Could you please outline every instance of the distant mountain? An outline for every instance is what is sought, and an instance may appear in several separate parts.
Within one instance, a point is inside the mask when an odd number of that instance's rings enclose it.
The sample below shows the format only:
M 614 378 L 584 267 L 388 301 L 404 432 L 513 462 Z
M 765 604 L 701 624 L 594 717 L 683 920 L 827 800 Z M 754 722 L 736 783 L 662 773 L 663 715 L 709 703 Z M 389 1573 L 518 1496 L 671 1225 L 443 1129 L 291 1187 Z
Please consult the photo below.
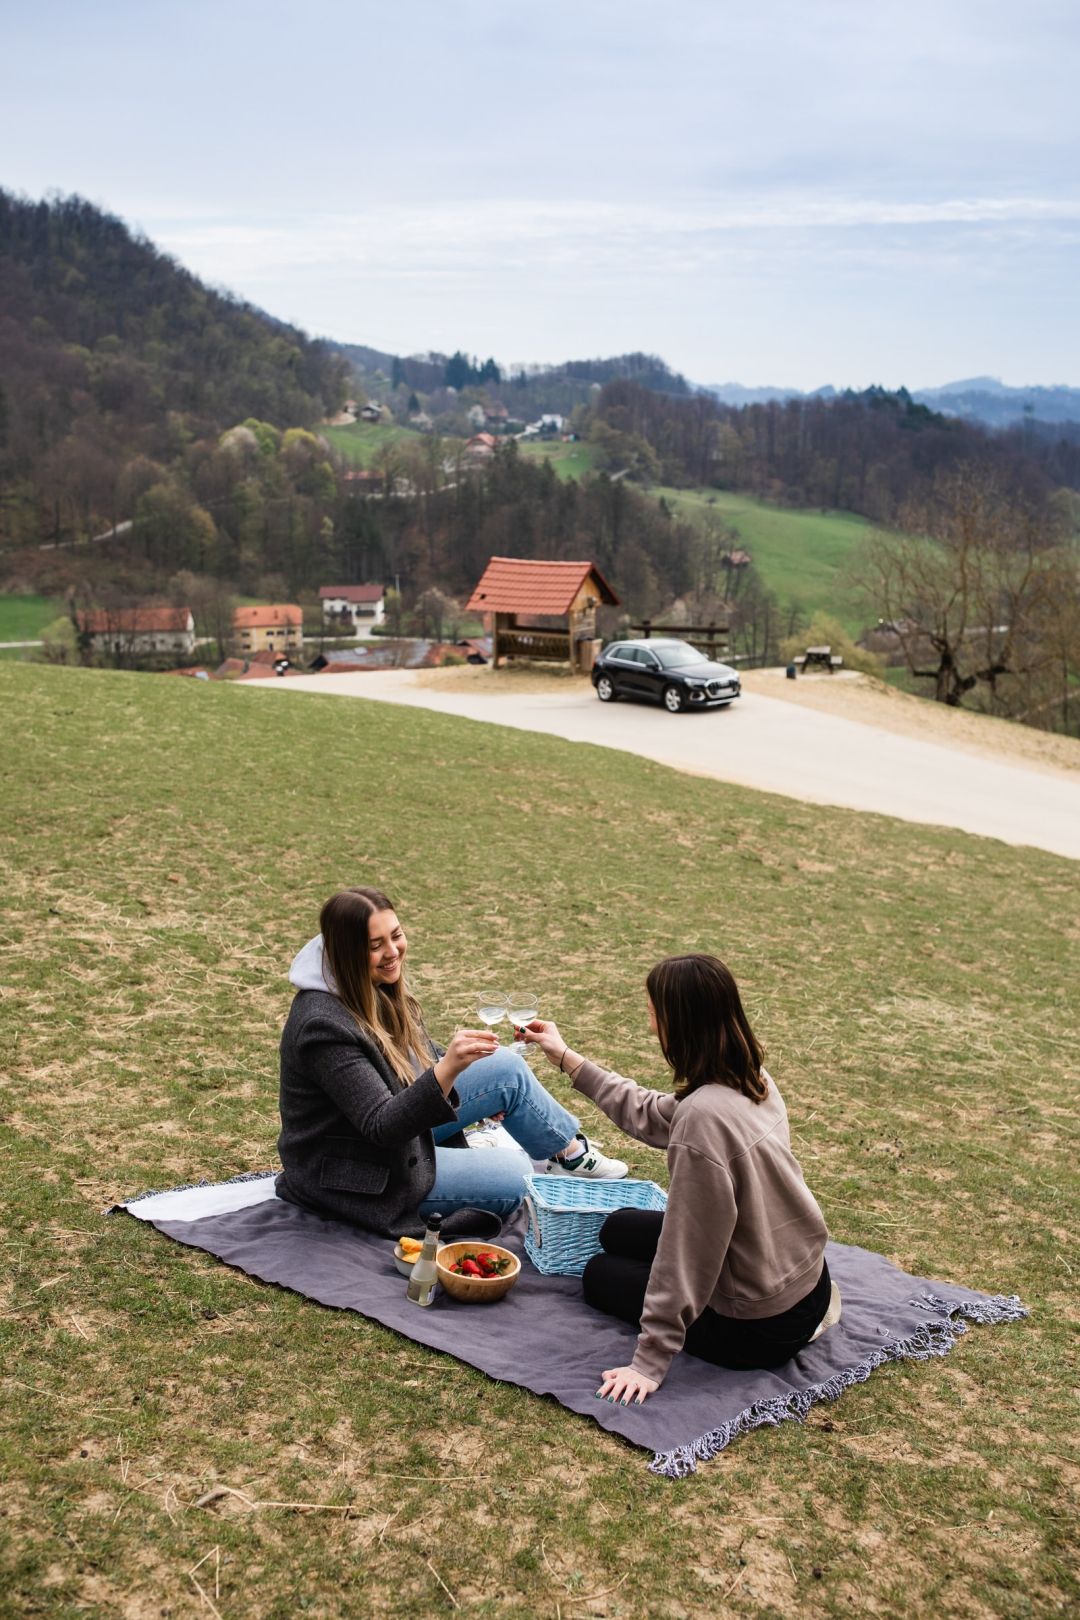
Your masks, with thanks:
M 913 391 L 913 398 L 945 414 L 980 422 L 991 427 L 1006 427 L 1025 421 L 1056 425 L 1080 422 L 1080 389 L 1063 386 L 1034 386 L 1023 388 L 1010 387 L 991 377 L 980 377 L 945 385 L 939 388 Z
M 1063 386 L 1012 387 L 991 376 L 979 376 L 932 388 L 910 390 L 911 398 L 934 409 L 942 415 L 957 417 L 1002 429 L 1024 421 L 1050 425 L 1080 422 L 1080 389 Z M 733 382 L 706 386 L 705 390 L 723 403 L 736 407 L 795 399 L 834 399 L 844 391 L 828 385 L 809 392 L 785 387 L 749 387 Z

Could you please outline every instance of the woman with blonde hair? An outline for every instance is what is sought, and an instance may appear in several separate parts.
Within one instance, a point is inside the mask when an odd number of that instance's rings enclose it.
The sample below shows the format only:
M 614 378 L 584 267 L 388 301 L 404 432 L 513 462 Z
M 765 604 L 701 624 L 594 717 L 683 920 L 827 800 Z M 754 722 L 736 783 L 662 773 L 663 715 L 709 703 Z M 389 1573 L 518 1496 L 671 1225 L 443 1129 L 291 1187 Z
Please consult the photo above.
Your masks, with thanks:
M 420 1234 L 430 1212 L 489 1211 L 496 1227 L 521 1203 L 529 1160 L 547 1160 L 549 1171 L 588 1180 L 625 1177 L 627 1165 L 607 1158 L 579 1132 L 577 1119 L 543 1088 L 521 1057 L 499 1044 L 491 1030 L 458 1030 L 444 1049 L 433 1042 L 405 977 L 406 937 L 391 900 L 379 889 L 358 886 L 333 895 L 322 908 L 319 934 L 295 957 L 289 976 L 297 991 L 281 1039 L 279 1197 L 385 1235 Z M 467 1150 L 461 1127 L 498 1114 L 524 1154 L 512 1149 Z M 485 1231 L 471 1218 L 471 1235 L 491 1235 Z
M 746 1016 L 733 975 L 715 956 L 695 954 L 666 958 L 652 969 L 646 983 L 650 1024 L 675 1078 L 674 1092 L 650 1091 L 570 1050 L 554 1023 L 536 1020 L 525 1035 L 622 1129 L 647 1145 L 668 1150 L 669 1190 L 666 1212 L 616 1209 L 600 1229 L 601 1252 L 588 1261 L 582 1281 L 587 1302 L 640 1328 L 631 1365 L 605 1370 L 597 1395 L 620 1403 L 641 1402 L 659 1388 L 675 1356 L 682 1350 L 715 1364 L 736 1368 L 777 1367 L 791 1358 L 839 1315 L 839 1299 L 825 1263 L 826 1225 L 792 1152 L 786 1110 Z

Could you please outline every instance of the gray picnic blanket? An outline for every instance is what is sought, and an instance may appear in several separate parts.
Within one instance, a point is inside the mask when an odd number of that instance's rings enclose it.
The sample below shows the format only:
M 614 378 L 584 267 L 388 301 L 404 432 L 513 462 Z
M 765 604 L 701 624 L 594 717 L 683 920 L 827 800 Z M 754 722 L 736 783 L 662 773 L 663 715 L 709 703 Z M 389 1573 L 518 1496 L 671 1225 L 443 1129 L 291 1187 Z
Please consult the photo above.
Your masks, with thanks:
M 1028 1314 L 1016 1296 L 993 1296 L 951 1284 L 912 1277 L 875 1252 L 830 1242 L 826 1259 L 843 1298 L 842 1320 L 780 1370 L 736 1371 L 715 1367 L 685 1353 L 677 1357 L 659 1393 L 638 1407 L 623 1408 L 595 1398 L 602 1370 L 631 1361 L 635 1330 L 586 1306 L 577 1277 L 542 1276 L 524 1256 L 522 1219 L 505 1228 L 500 1242 L 522 1255 L 522 1275 L 512 1292 L 498 1304 L 468 1307 L 442 1294 L 423 1311 L 407 1300 L 390 1242 L 277 1199 L 271 1174 L 147 1195 L 116 1206 L 180 1243 L 204 1250 L 255 1278 L 285 1287 L 327 1307 L 352 1310 L 424 1345 L 450 1354 L 493 1377 L 554 1400 L 654 1454 L 650 1467 L 655 1473 L 679 1478 L 753 1428 L 803 1418 L 815 1403 L 836 1398 L 887 1362 L 901 1359 L 928 1360 L 948 1353 L 968 1322 L 995 1323 L 1018 1320 Z

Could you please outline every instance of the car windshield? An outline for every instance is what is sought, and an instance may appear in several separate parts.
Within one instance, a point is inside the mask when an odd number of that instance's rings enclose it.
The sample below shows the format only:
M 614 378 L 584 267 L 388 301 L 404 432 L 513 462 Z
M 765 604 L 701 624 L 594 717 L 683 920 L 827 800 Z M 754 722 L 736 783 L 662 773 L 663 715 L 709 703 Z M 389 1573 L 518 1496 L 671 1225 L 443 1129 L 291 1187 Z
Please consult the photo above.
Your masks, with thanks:
M 705 655 L 684 641 L 671 641 L 662 643 L 652 643 L 651 649 L 664 669 L 673 669 L 708 662 Z

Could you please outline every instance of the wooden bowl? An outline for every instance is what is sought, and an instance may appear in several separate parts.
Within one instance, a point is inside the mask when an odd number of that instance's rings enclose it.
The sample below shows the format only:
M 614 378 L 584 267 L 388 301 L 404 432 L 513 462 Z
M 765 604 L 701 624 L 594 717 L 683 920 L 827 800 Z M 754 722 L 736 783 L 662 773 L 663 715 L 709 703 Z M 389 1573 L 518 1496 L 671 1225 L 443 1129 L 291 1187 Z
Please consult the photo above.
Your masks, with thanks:
M 466 1303 L 485 1303 L 497 1301 L 505 1296 L 517 1281 L 521 1271 L 520 1259 L 510 1251 L 495 1244 L 479 1240 L 453 1242 L 439 1248 L 436 1258 L 438 1281 L 451 1297 Z M 466 1276 L 450 1271 L 449 1266 L 468 1253 L 494 1253 L 499 1258 L 506 1257 L 512 1261 L 512 1267 L 500 1276 L 486 1279 Z

